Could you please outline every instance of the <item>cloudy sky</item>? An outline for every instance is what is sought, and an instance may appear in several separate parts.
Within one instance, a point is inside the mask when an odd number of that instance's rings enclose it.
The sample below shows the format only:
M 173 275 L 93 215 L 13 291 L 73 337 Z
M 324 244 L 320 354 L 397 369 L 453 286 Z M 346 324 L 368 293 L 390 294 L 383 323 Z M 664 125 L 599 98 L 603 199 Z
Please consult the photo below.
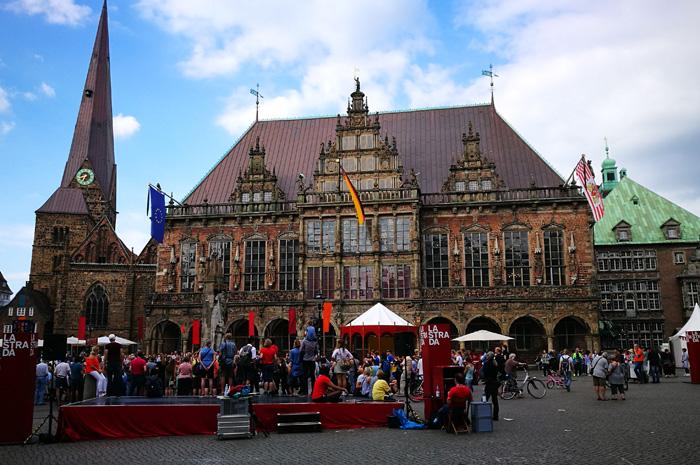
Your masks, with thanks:
M 696 156 L 700 142 L 700 57 L 698 53 L 700 1 L 663 2 L 642 0 L 573 2 L 552 0 L 436 1 L 407 0 L 351 1 L 111 0 L 109 7 L 113 104 L 118 172 L 118 234 L 138 254 L 150 235 L 146 205 L 147 182 L 156 182 L 182 199 L 255 120 L 255 99 L 248 91 L 259 82 L 262 96 L 260 119 L 343 114 L 357 68 L 372 112 L 489 102 L 489 80 L 480 74 L 492 63 L 495 74 L 495 103 L 500 114 L 566 178 L 582 153 L 598 167 L 605 156 L 604 136 L 608 138 L 611 155 L 631 178 L 700 216 L 699 163 Z M 35 212 L 59 185 L 70 145 L 102 3 L 97 0 L 0 0 L 0 164 L 3 174 L 0 186 L 0 268 L 15 293 L 28 278 Z

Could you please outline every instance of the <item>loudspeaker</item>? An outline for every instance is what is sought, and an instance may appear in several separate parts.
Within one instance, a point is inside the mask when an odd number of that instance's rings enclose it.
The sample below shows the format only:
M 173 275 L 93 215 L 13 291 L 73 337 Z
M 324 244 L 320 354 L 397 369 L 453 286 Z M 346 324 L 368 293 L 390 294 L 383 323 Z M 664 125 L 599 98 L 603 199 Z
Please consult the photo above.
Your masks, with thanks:
M 411 332 L 398 332 L 394 334 L 394 343 L 395 355 L 403 357 L 408 356 L 412 356 L 414 352 L 414 334 Z
M 66 357 L 67 345 L 67 335 L 63 334 L 52 334 L 44 336 L 43 355 L 44 361 L 60 360 Z

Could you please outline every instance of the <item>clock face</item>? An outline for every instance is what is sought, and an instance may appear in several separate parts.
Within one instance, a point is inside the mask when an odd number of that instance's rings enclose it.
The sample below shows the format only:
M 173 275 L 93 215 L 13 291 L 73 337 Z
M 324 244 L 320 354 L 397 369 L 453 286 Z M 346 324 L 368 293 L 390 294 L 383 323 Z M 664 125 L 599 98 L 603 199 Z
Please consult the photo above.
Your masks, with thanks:
M 79 184 L 86 186 L 90 184 L 94 181 L 94 175 L 93 171 L 87 168 L 85 168 L 78 171 L 76 175 L 76 179 Z

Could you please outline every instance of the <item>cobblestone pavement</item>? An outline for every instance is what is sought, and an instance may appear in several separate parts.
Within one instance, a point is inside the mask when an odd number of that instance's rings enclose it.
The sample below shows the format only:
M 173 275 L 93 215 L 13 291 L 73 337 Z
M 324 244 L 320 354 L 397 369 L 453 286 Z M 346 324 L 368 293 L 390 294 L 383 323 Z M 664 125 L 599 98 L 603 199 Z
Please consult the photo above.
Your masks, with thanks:
M 545 398 L 538 400 L 526 395 L 523 399 L 501 400 L 501 419 L 494 424 L 494 432 L 457 436 L 436 430 L 411 431 L 383 428 L 369 428 L 350 430 L 325 430 L 321 433 L 273 434 L 268 438 L 260 435 L 251 439 L 219 440 L 214 436 L 187 436 L 15 446 L 0 446 L 0 464 L 71 464 L 136 462 L 158 464 L 280 464 L 309 463 L 342 465 L 361 462 L 367 464 L 550 464 L 649 464 L 664 463 L 685 464 L 698 463 L 700 412 L 700 385 L 689 384 L 689 378 L 662 379 L 661 384 L 631 385 L 625 401 L 597 402 L 590 377 L 574 378 L 571 393 L 556 387 L 549 390 Z M 35 425 L 46 416 L 48 409 L 42 406 L 35 413 Z M 481 396 L 481 385 L 475 388 L 476 398 Z

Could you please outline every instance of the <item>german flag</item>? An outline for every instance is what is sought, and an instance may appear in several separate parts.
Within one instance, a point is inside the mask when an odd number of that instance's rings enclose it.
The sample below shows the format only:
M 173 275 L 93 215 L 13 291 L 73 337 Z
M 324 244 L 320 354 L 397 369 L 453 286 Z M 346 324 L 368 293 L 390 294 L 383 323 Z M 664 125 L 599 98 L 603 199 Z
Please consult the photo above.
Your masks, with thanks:
M 363 224 L 365 220 L 365 216 L 361 202 L 359 197 L 355 189 L 343 168 L 341 167 L 342 173 L 355 207 L 359 225 Z

